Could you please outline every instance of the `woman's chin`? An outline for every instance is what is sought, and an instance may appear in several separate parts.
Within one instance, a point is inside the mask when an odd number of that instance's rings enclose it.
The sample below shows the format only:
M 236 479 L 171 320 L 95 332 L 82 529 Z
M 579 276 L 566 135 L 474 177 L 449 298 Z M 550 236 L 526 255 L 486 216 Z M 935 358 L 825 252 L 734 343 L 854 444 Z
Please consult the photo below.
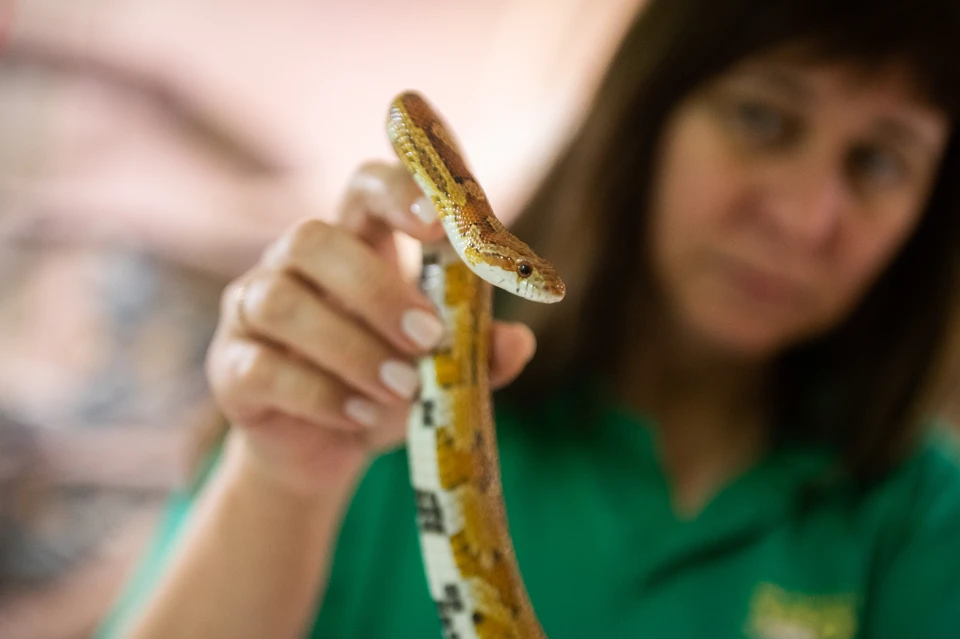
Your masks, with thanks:
M 699 341 L 722 353 L 735 358 L 762 361 L 769 360 L 794 343 L 796 339 L 795 331 L 781 323 L 766 321 L 759 317 L 741 313 L 701 313 L 689 319 L 688 325 Z

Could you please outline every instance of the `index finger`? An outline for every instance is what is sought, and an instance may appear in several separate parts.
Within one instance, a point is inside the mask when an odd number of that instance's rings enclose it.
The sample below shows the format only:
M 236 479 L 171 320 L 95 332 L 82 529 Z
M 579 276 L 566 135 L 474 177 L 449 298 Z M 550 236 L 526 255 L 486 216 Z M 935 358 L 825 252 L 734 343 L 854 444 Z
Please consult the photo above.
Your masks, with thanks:
M 400 231 L 421 242 L 430 242 L 442 239 L 444 232 L 432 203 L 423 194 L 410 175 L 401 165 L 382 162 L 370 162 L 359 167 L 350 180 L 340 208 L 339 220 L 342 226 L 356 235 L 367 244 L 379 249 L 386 240 L 392 240 L 394 230 Z

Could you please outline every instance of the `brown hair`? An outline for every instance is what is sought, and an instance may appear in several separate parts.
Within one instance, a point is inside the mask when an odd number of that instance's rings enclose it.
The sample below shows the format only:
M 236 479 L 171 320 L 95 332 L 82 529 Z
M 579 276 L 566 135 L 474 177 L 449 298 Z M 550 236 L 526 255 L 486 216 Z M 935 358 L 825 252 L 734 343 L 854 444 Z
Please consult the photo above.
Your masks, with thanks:
M 526 304 L 498 294 L 497 314 L 528 323 L 538 336 L 538 354 L 517 381 L 497 396 L 523 405 L 541 402 L 549 390 L 584 378 L 615 378 L 621 359 L 619 336 L 627 335 L 633 307 L 652 284 L 644 239 L 647 202 L 660 133 L 673 108 L 694 90 L 745 57 L 793 44 L 803 44 L 814 62 L 852 62 L 866 73 L 884 70 L 886 63 L 907 62 L 926 98 L 956 121 L 960 72 L 951 53 L 960 36 L 960 8 L 954 0 L 790 1 L 650 0 L 628 30 L 598 90 L 590 111 L 512 228 L 557 267 L 567 284 L 567 300 L 554 307 Z M 776 440 L 823 443 L 838 448 L 851 470 L 864 479 L 881 471 L 901 456 L 914 437 L 940 357 L 945 350 L 958 291 L 958 257 L 960 253 L 960 149 L 954 136 L 948 146 L 921 222 L 848 319 L 830 333 L 799 345 L 780 356 L 771 373 L 772 426 Z

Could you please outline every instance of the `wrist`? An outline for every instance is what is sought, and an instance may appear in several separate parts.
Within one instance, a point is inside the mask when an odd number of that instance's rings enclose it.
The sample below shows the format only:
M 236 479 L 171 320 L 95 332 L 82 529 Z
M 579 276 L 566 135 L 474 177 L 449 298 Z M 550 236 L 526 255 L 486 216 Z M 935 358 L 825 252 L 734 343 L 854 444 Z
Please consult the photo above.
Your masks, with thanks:
M 327 510 L 332 507 L 338 509 L 344 507 L 351 497 L 365 465 L 361 463 L 353 464 L 335 473 L 325 474 L 324 481 L 312 482 L 305 480 L 294 472 L 286 472 L 265 461 L 250 444 L 248 439 L 239 431 L 233 429 L 226 439 L 224 454 L 224 472 L 228 478 L 228 482 L 242 493 L 261 496 L 266 499 L 277 501 L 278 505 L 286 505 L 309 510 Z

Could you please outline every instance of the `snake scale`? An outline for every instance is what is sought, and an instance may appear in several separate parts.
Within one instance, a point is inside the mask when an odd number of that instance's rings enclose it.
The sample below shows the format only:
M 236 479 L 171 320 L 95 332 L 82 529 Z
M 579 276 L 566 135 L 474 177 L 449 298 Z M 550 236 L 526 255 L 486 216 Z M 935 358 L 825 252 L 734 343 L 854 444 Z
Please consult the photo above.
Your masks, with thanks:
M 496 217 L 482 189 L 469 170 L 447 125 L 421 95 L 410 91 L 397 96 L 390 105 L 386 127 L 393 150 L 437 211 L 447 238 L 424 246 L 419 289 L 433 302 L 447 330 L 441 343 L 418 362 L 422 387 L 409 416 L 407 443 L 411 483 L 415 494 L 418 532 L 428 584 L 437 609 L 444 636 L 448 639 L 541 639 L 546 638 L 527 595 L 511 542 L 504 505 L 488 375 L 488 353 L 493 285 L 535 302 L 559 302 L 566 290 L 554 267 L 508 231 Z

